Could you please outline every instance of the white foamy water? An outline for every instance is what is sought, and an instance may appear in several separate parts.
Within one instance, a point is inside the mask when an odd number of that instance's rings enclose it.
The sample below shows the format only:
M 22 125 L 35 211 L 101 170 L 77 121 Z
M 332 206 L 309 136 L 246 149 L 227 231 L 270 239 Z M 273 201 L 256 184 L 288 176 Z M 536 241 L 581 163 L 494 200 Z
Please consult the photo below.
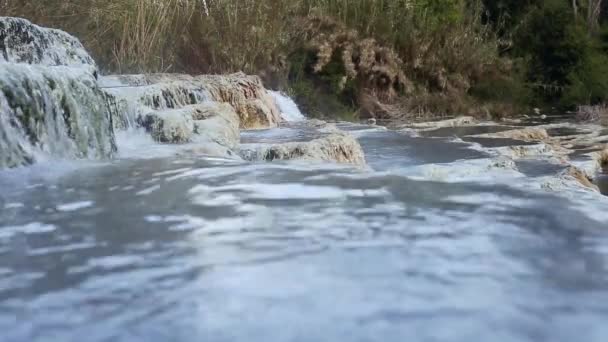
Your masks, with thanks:
M 69 203 L 62 204 L 57 206 L 57 210 L 63 212 L 75 211 L 93 206 L 94 203 L 91 201 L 81 201 L 77 202 Z
M 299 109 L 296 103 L 289 97 L 280 92 L 276 91 L 269 91 L 275 100 L 283 118 L 285 121 L 292 122 L 302 121 L 306 119 Z
M 28 235 L 33 234 L 48 233 L 56 230 L 56 226 L 49 224 L 42 223 L 38 222 L 33 222 L 24 225 L 18 226 L 8 226 L 0 227 L 0 239 L 5 238 L 10 238 L 18 234 L 24 234 Z
M 0 323 L 5 341 L 45 341 L 49 325 L 56 340 L 76 340 L 85 335 L 92 341 L 138 337 L 148 340 L 276 341 L 308 339 L 333 341 L 347 335 L 357 340 L 467 341 L 472 335 L 501 342 L 527 340 L 521 332 L 555 341 L 603 341 L 608 332 L 602 324 L 608 298 L 606 271 L 608 235 L 603 227 L 608 219 L 608 199 L 553 173 L 534 177 L 514 159 L 457 141 L 412 136 L 360 125 L 341 124 L 356 135 L 365 150 L 371 169 L 354 170 L 346 166 L 305 162 L 252 163 L 187 154 L 188 144 L 178 146 L 156 143 L 145 132 L 132 129 L 116 133 L 121 160 L 78 169 L 66 177 L 34 178 L 7 188 L 17 177 L 4 175 L 35 170 L 31 168 L 0 174 L 0 304 Z M 291 127 L 243 133 L 244 141 L 272 143 L 313 138 L 304 124 Z M 28 321 L 15 323 L 14 316 L 28 312 Z M 291 329 L 280 329 L 287 322 Z
M 118 147 L 118 157 L 128 159 L 140 159 L 166 157 L 172 156 L 176 154 L 177 150 L 175 146 L 167 144 L 162 144 L 155 142 L 153 138 L 142 129 L 136 128 L 130 128 L 126 130 L 116 132 L 116 139 Z

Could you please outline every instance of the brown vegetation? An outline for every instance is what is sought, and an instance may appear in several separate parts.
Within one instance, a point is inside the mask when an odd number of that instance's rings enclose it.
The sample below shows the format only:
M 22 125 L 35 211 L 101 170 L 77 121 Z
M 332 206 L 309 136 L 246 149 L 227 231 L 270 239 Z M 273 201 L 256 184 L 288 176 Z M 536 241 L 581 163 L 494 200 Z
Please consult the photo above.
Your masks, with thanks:
M 604 104 L 594 105 L 577 106 L 576 118 L 578 122 L 583 122 L 596 123 L 600 123 L 604 125 L 608 125 L 608 105 Z
M 608 149 L 603 150 L 598 157 L 598 164 L 603 173 L 604 173 L 608 174 Z
M 511 65 L 498 56 L 497 41 L 480 21 L 480 7 L 466 6 L 462 0 L 450 0 L 438 7 L 428 0 L 394 1 L 361 0 L 354 2 L 327 0 L 49 0 L 0 0 L 0 12 L 4 15 L 24 17 L 42 25 L 64 29 L 80 38 L 106 72 L 130 73 L 138 72 L 230 73 L 240 71 L 261 76 L 268 86 L 289 89 L 305 105 L 316 106 L 314 99 L 321 97 L 325 103 L 335 102 L 336 106 L 322 110 L 334 115 L 337 108 L 353 112 L 361 106 L 361 116 L 411 116 L 423 113 L 448 114 L 455 113 L 484 114 L 511 109 L 503 104 L 503 96 L 488 96 L 503 77 L 511 72 Z M 472 93 L 483 94 L 481 101 L 471 97 Z

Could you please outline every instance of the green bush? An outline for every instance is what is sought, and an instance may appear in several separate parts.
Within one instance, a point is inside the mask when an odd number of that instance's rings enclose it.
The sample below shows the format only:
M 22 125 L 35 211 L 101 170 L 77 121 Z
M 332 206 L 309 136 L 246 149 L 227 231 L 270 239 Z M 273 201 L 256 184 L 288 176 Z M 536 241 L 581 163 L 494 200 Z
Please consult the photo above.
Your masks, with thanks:
M 584 104 L 593 105 L 601 103 L 605 103 L 608 99 L 608 56 L 595 50 L 589 50 L 584 56 L 577 66 L 568 74 L 568 84 L 565 88 L 560 102 L 562 106 L 571 108 L 575 106 Z
M 551 104 L 558 104 L 564 107 L 572 107 L 579 104 L 593 104 L 605 101 L 608 94 L 608 60 L 598 38 L 590 32 L 584 17 L 576 17 L 568 1 L 558 0 L 545 0 L 527 13 L 525 19 L 515 32 L 513 55 L 524 59 L 527 65 L 526 80 L 535 91 L 538 103 L 543 102 Z

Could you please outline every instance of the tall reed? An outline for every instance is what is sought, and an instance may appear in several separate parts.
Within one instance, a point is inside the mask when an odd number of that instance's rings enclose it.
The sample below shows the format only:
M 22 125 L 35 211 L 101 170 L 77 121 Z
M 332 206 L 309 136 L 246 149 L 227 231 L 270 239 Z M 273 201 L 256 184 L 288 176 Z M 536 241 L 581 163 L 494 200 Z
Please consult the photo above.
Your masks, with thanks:
M 309 65 L 298 62 L 297 51 L 314 48 L 301 35 L 302 28 L 310 18 L 326 17 L 341 24 L 346 30 L 354 30 L 361 39 L 372 39 L 379 50 L 388 49 L 400 60 L 398 64 L 409 80 L 413 81 L 419 93 L 451 94 L 445 102 L 450 103 L 449 97 L 466 95 L 477 80 L 495 71 L 504 73 L 508 67 L 498 55 L 495 36 L 480 21 L 482 11 L 477 0 L 179 0 L 0 0 L 0 14 L 25 17 L 43 25 L 61 28 L 81 38 L 106 72 L 163 72 L 220 73 L 242 71 L 263 76 L 266 81 L 281 83 L 296 66 L 298 74 L 310 73 Z M 319 41 L 333 41 L 331 37 L 320 37 Z M 425 96 L 419 98 L 437 99 L 437 95 Z M 321 30 L 321 35 L 333 35 Z

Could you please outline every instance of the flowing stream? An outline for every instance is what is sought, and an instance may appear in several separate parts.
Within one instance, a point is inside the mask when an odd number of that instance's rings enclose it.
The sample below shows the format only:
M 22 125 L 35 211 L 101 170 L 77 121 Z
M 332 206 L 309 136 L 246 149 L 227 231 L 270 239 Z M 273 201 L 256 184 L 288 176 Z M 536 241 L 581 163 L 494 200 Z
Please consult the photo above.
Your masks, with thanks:
M 474 172 L 487 161 L 488 154 L 474 145 L 439 137 L 414 136 L 373 126 L 342 123 L 337 126 L 356 135 L 364 148 L 370 169 L 304 162 L 258 163 L 170 154 L 170 146 L 157 145 L 136 134 L 117 136 L 120 154 L 112 162 L 76 161 L 48 161 L 34 166 L 0 172 L 0 341 L 297 341 L 605 341 L 608 336 L 608 231 L 606 227 L 607 203 L 581 202 L 524 185 L 543 175 L 542 166 L 529 165 L 531 174 L 509 179 L 503 170 Z M 283 128 L 242 133 L 245 143 L 291 141 L 306 137 L 307 130 L 296 122 Z M 304 118 L 285 97 L 277 99 L 284 116 L 296 121 Z

